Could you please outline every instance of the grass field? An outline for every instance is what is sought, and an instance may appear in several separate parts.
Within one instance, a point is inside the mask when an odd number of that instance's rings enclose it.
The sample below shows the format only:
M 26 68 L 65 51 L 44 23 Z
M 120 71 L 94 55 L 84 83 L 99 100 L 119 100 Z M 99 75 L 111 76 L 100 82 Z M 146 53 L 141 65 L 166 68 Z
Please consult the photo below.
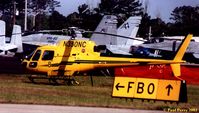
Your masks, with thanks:
M 169 108 L 184 108 L 188 109 L 191 108 L 195 109 L 199 109 L 199 86 L 195 85 L 188 85 L 188 103 L 174 103 L 158 101 L 143 101 L 139 99 L 134 99 L 133 101 L 129 99 L 113 98 L 111 96 L 112 92 L 113 78 L 111 77 L 93 77 L 94 83 L 94 87 L 91 86 L 90 78 L 87 76 L 80 76 L 76 78 L 80 82 L 80 86 L 54 85 L 50 85 L 47 80 L 38 81 L 37 84 L 30 83 L 28 79 L 23 76 L 25 75 L 6 75 L 0 74 L 0 103 L 12 103 L 35 104 L 44 104 L 59 105 L 80 106 L 84 106 L 107 107 L 127 108 L 140 109 L 150 109 L 163 110 Z

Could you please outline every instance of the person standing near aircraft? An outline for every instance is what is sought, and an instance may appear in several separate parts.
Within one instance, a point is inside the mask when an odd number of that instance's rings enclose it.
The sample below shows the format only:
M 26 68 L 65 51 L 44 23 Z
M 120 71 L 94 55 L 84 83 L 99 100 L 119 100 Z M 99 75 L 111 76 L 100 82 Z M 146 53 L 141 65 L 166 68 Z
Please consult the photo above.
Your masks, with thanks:
M 69 30 L 71 31 L 71 38 L 73 41 L 76 37 L 76 34 L 74 29 Z

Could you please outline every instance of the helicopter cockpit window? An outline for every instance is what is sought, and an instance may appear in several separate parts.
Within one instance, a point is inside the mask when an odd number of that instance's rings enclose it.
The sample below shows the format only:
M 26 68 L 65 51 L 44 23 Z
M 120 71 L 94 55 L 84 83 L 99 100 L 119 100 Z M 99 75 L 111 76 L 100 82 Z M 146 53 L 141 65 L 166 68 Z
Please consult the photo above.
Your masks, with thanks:
M 41 54 L 41 50 L 37 50 L 34 56 L 33 55 L 32 61 L 38 61 L 39 58 Z
M 44 51 L 42 58 L 42 60 L 52 60 L 54 56 L 54 51 Z

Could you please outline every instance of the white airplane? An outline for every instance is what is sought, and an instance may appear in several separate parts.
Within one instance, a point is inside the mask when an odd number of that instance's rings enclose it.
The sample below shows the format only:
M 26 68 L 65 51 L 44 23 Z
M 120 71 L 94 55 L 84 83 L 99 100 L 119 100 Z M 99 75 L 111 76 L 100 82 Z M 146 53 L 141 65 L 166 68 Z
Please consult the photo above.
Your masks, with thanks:
M 112 53 L 116 54 L 120 54 L 131 55 L 129 52 L 131 46 L 143 43 L 143 39 L 139 38 L 135 38 L 139 40 L 140 39 L 141 41 L 134 40 L 138 30 L 141 19 L 141 17 L 131 17 L 126 21 L 117 29 L 117 17 L 112 15 L 105 15 L 97 27 L 95 31 L 102 34 L 95 34 L 94 32 L 90 40 L 92 40 L 96 42 L 98 46 L 99 45 L 106 45 L 106 46 Z M 24 36 L 22 38 L 23 45 L 25 53 L 28 54 L 35 50 L 36 47 L 46 45 L 50 45 L 55 44 L 61 40 L 67 40 L 71 39 L 71 36 L 69 35 L 56 35 L 40 33 L 39 34 L 35 34 Z M 74 32 L 75 30 L 76 38 L 74 39 L 84 39 L 89 40 L 88 38 L 83 38 L 81 34 L 81 31 L 79 30 L 75 27 L 68 28 L 73 30 Z M 60 32 L 60 30 L 42 30 L 44 31 L 39 31 L 42 32 L 48 33 L 53 32 Z M 127 38 L 128 37 L 132 37 L 131 39 L 127 39 L 119 37 L 116 36 L 119 35 L 120 35 Z M 110 34 L 114 34 L 112 35 L 108 35 Z M 109 34 L 105 34 L 108 33 L 110 33 Z
M 167 59 L 171 57 L 172 59 L 172 54 L 174 54 L 177 50 L 177 49 L 180 45 L 181 41 L 178 39 L 170 39 L 172 40 L 167 40 L 163 42 L 154 43 L 148 44 L 143 44 L 139 45 L 138 49 L 143 52 L 144 55 L 144 51 L 146 53 L 152 53 L 156 54 L 157 57 L 166 58 L 167 58 Z M 184 59 L 189 62 L 198 63 L 199 63 L 199 42 L 197 42 L 194 40 L 192 40 L 189 45 L 186 51 Z M 145 56 L 147 56 L 146 54 Z
M 46 30 L 38 31 L 38 33 L 24 36 L 22 38 L 23 48 L 25 53 L 23 54 L 29 54 L 33 52 L 31 51 L 34 51 L 37 47 L 47 45 L 55 45 L 61 40 L 69 40 L 73 38 L 78 39 L 85 39 L 83 40 L 87 39 L 88 41 L 88 38 L 84 38 L 82 37 L 82 33 L 79 31 L 77 27 L 69 27 L 69 29 L 67 30 L 66 29 L 60 30 Z M 57 32 L 68 32 L 68 33 L 70 35 L 57 35 L 51 33 L 59 33 Z M 71 31 L 72 32 L 70 32 L 67 31 Z
M 165 37 L 160 37 L 158 38 L 162 38 L 170 40 L 181 40 L 181 42 L 184 38 L 184 36 L 163 36 Z M 199 37 L 194 37 L 196 36 L 192 37 L 192 41 L 199 42 Z M 158 39 L 157 37 L 156 39 Z
M 14 25 L 13 28 L 12 35 L 9 43 L 6 42 L 5 31 L 6 30 L 5 27 L 6 26 L 4 21 L 0 20 L 0 56 L 8 57 L 12 57 L 17 53 L 22 53 L 23 51 L 22 43 L 21 34 L 21 27 L 18 25 Z
M 53 33 L 60 32 L 65 32 L 68 30 L 62 29 L 64 30 L 42 30 L 37 32 L 39 33 L 29 35 L 23 36 L 22 40 L 23 44 L 32 45 L 39 46 L 50 45 L 55 44 L 61 40 L 68 40 L 72 38 L 72 35 L 76 35 L 74 37 L 78 39 L 81 39 L 82 38 L 82 34 L 81 33 L 78 29 L 79 28 L 73 27 L 69 27 L 69 30 L 68 31 L 72 31 L 73 29 L 74 33 L 75 34 L 67 35 L 56 35 L 51 33 L 55 32 Z
M 112 15 L 105 15 L 96 29 L 95 32 L 97 32 L 100 34 L 93 34 L 91 38 L 91 40 L 95 41 L 97 45 L 106 45 L 107 48 L 111 53 L 116 54 L 128 55 L 132 55 L 133 54 L 129 53 L 131 46 L 133 46 L 141 44 L 147 41 L 142 38 L 140 38 L 136 37 L 139 27 L 139 25 L 141 21 L 141 17 L 139 16 L 135 16 L 129 17 L 117 30 L 117 17 Z M 110 34 L 117 34 L 115 35 L 108 35 Z M 104 32 L 104 36 L 103 34 Z

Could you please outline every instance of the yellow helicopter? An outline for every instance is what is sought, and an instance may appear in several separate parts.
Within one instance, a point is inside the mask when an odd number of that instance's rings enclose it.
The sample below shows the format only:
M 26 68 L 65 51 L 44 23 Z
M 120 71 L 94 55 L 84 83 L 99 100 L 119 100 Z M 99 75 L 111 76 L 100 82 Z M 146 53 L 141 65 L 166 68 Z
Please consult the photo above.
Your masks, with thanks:
M 63 40 L 58 43 L 59 44 L 38 47 L 33 53 L 25 58 L 22 63 L 24 67 L 31 71 L 44 74 L 47 75 L 44 77 L 55 82 L 60 79 L 66 80 L 71 82 L 72 81 L 76 83 L 77 83 L 74 78 L 74 75 L 80 72 L 87 72 L 91 70 L 105 68 L 110 68 L 126 66 L 139 65 L 162 64 L 167 64 L 171 66 L 174 76 L 180 76 L 181 72 L 180 71 L 180 63 L 186 62 L 182 60 L 182 59 L 187 48 L 192 37 L 192 34 L 189 34 L 182 42 L 177 51 L 176 52 L 175 57 L 171 60 L 160 59 L 140 58 L 134 58 L 130 57 L 128 58 L 118 57 L 102 56 L 100 51 L 106 50 L 105 46 L 96 46 L 95 42 L 87 40 Z M 31 76 L 28 78 L 32 81 L 37 78 L 32 76 Z

